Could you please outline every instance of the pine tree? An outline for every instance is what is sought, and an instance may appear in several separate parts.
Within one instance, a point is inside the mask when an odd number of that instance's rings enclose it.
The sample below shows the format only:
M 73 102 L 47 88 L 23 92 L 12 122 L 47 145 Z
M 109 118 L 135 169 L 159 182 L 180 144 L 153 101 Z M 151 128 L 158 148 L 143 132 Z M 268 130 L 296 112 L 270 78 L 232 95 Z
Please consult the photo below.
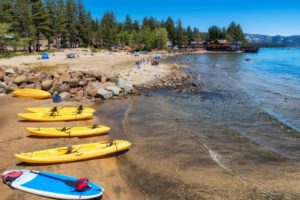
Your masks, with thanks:
M 174 22 L 172 18 L 170 17 L 168 17 L 166 21 L 164 27 L 165 25 L 165 27 L 168 32 L 168 37 L 171 42 L 173 45 L 176 44 L 176 30 Z
M 209 39 L 214 40 L 220 39 L 224 39 L 223 34 L 221 28 L 218 28 L 220 27 L 213 25 L 215 26 L 210 27 L 208 31 Z
M 201 34 L 198 28 L 194 28 L 193 33 L 193 41 L 199 42 L 203 39 L 202 38 Z
M 106 12 L 103 17 L 101 21 L 101 33 L 103 40 L 105 46 L 109 48 L 110 48 L 114 45 L 116 45 L 118 41 L 117 32 L 117 24 L 115 16 L 113 12 Z
M 51 31 L 50 28 L 49 14 L 44 8 L 41 1 L 39 0 L 33 0 L 32 3 L 32 22 L 35 29 L 36 50 L 36 51 L 40 51 L 40 40 L 43 33 L 45 35 Z
M 133 29 L 137 32 L 141 31 L 140 30 L 140 24 L 138 20 L 134 20 L 133 25 Z
M 77 7 L 75 2 L 73 1 L 75 0 L 67 0 L 66 3 L 66 30 L 67 28 L 66 37 L 67 39 L 71 48 L 74 47 L 76 47 L 77 37 L 78 32 L 77 31 L 77 19 L 78 21 L 77 14 Z
M 132 21 L 129 15 L 126 15 L 126 17 L 124 23 L 124 29 L 125 31 L 129 31 L 129 32 L 133 30 L 134 28 Z
M 188 26 L 186 30 L 187 42 L 189 45 L 190 45 L 193 40 L 193 32 L 190 26 Z
M 168 37 L 168 33 L 166 29 L 167 28 L 157 28 L 154 32 L 154 48 L 161 49 L 167 49 Z
M 181 47 L 188 43 L 188 39 L 185 31 L 183 27 L 182 28 L 182 24 L 180 18 L 177 22 L 176 27 L 176 37 L 175 44 L 179 46 L 180 47 Z

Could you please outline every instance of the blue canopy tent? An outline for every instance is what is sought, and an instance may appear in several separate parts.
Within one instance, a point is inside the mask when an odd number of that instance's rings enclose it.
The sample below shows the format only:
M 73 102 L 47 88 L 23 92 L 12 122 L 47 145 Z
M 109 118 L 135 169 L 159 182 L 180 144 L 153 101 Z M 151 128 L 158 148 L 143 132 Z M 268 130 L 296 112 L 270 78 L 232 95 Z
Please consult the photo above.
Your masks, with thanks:
M 42 59 L 49 59 L 49 55 L 47 53 L 43 53 L 42 55 Z

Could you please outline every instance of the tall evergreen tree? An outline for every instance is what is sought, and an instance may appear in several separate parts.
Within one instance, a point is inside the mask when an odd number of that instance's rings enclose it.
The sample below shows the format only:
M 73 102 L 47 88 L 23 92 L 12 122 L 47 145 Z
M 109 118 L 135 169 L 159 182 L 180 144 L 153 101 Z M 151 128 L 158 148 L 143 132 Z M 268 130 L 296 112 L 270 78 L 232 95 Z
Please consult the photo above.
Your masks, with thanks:
M 171 42 L 173 45 L 177 43 L 176 40 L 176 30 L 174 22 L 172 18 L 170 17 L 168 17 L 166 21 L 164 27 L 165 25 L 165 27 L 168 32 L 168 37 Z
M 41 0 L 32 0 L 32 22 L 35 29 L 36 50 L 37 51 L 41 50 L 40 49 L 40 41 L 42 34 L 46 35 L 47 34 L 51 31 L 50 28 L 49 14 L 44 8 Z
M 193 41 L 199 42 L 203 39 L 202 38 L 201 34 L 198 28 L 194 28 L 193 33 Z
M 129 15 L 126 15 L 126 17 L 124 23 L 124 29 L 125 31 L 129 31 L 129 32 L 133 30 L 134 28 L 132 21 Z
M 141 31 L 140 30 L 140 24 L 138 20 L 134 20 L 133 25 L 133 29 L 137 32 Z
M 109 48 L 110 48 L 114 45 L 116 45 L 118 41 L 117 32 L 117 25 L 116 18 L 113 12 L 106 12 L 103 17 L 101 21 L 101 33 L 103 40 L 105 46 Z
M 189 45 L 190 45 L 193 40 L 193 32 L 190 26 L 188 26 L 186 30 L 187 42 Z
M 66 32 L 67 39 L 70 45 L 70 47 L 76 47 L 77 39 L 77 33 L 78 35 L 77 26 L 77 19 L 78 21 L 77 14 L 77 7 L 75 2 L 73 1 L 75 0 L 67 0 L 66 3 L 66 24 L 67 34 Z
M 218 28 L 220 27 L 213 25 L 215 26 L 211 26 L 208 31 L 209 39 L 214 40 L 220 39 L 224 39 L 224 36 L 222 32 L 221 28 Z

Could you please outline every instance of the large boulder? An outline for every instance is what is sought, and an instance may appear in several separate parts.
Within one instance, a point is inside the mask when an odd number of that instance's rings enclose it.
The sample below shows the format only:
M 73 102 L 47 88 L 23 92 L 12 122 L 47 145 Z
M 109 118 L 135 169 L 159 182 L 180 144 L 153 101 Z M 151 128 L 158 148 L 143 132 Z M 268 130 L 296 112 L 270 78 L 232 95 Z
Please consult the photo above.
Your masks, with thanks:
M 107 99 L 111 98 L 113 96 L 112 92 L 108 91 L 104 89 L 98 89 L 97 92 L 97 96 L 101 97 L 99 98 Z
M 23 84 L 21 83 L 26 83 L 28 80 L 26 75 L 22 75 L 18 76 L 15 78 L 13 82 L 18 85 Z
M 59 95 L 61 99 L 62 100 L 66 100 L 71 98 L 71 94 L 68 92 L 63 92 L 59 94 Z
M 114 96 L 118 96 L 121 90 L 121 88 L 114 86 L 107 86 L 105 89 L 108 91 L 112 92 Z
M 52 88 L 54 81 L 50 79 L 46 80 L 45 80 L 41 82 L 41 88 L 44 90 L 50 90 Z
M 126 83 L 126 84 L 123 85 L 122 88 L 123 89 L 125 94 L 130 93 L 132 93 L 134 89 L 133 85 L 131 84 Z
M 97 89 L 96 89 L 92 87 L 86 87 L 85 91 L 88 96 L 96 97 L 97 95 Z

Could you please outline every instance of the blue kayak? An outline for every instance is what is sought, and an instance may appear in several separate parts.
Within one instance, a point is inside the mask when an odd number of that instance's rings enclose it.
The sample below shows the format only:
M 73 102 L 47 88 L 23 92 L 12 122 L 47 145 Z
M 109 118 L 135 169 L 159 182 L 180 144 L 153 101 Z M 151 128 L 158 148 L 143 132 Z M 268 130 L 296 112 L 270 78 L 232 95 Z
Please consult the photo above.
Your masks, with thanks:
M 48 172 L 43 172 L 27 170 L 11 170 L 5 172 L 2 177 L 4 182 L 9 185 L 13 188 L 23 191 L 38 195 L 52 198 L 63 199 L 91 199 L 96 198 L 101 196 L 104 190 L 102 187 L 95 184 L 86 180 L 79 183 L 78 180 L 82 180 L 74 177 L 57 174 Z M 83 186 L 82 188 L 78 186 Z

